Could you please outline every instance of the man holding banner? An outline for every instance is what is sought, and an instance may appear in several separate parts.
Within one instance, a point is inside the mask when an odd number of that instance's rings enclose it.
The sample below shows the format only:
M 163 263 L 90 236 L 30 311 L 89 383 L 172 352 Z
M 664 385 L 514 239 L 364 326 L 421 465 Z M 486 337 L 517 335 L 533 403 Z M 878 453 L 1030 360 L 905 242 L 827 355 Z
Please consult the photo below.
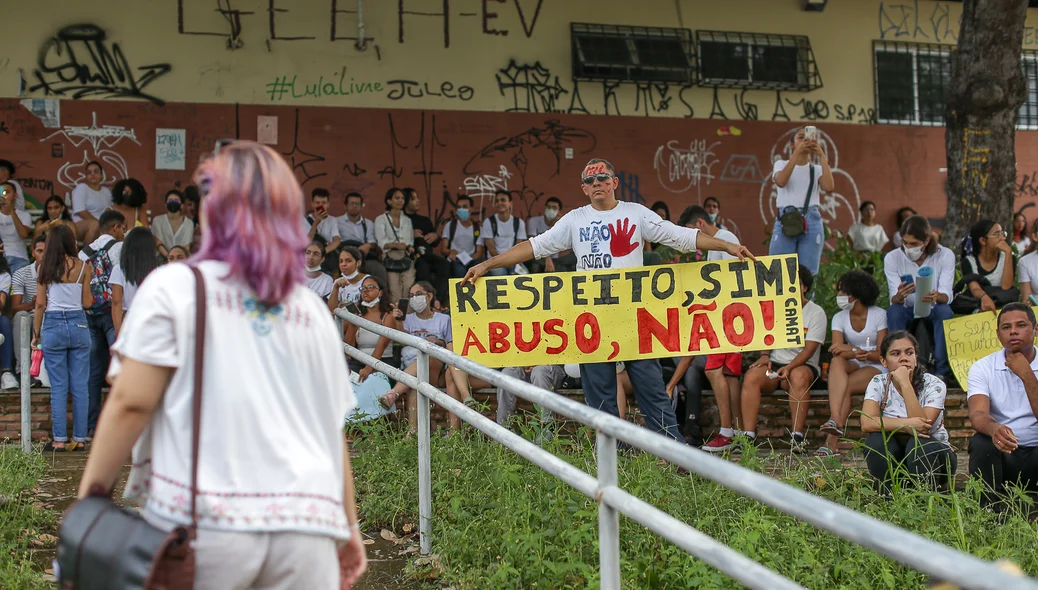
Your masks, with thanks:
M 471 268 L 457 287 L 473 282 L 494 269 L 512 267 L 531 258 L 540 259 L 571 248 L 577 259 L 577 271 L 642 267 L 644 242 L 662 243 L 682 252 L 701 250 L 723 251 L 741 260 L 748 258 L 755 260 L 747 248 L 702 234 L 696 229 L 682 228 L 662 219 L 659 215 L 640 204 L 618 201 L 614 193 L 619 184 L 613 166 L 603 159 L 591 159 L 582 171 L 582 189 L 591 204 L 570 211 L 547 231 Z M 675 414 L 667 394 L 660 364 L 657 359 L 625 360 L 639 407 L 649 428 L 677 440 L 682 440 L 676 424 Z M 615 362 L 581 363 L 580 371 L 586 402 L 590 406 L 618 416 Z

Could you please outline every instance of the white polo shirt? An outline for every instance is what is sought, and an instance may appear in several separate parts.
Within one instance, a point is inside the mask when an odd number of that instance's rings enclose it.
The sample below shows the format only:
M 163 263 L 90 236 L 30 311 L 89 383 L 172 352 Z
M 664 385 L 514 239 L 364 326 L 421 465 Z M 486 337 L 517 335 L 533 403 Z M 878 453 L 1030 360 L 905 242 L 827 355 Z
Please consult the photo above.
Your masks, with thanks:
M 970 368 L 968 377 L 967 398 L 982 394 L 990 398 L 990 414 L 996 422 L 1010 427 L 1017 438 L 1019 446 L 1030 447 L 1038 446 L 1038 421 L 1030 405 L 1022 380 L 1007 367 L 1005 350 L 1003 349 L 977 360 Z M 1031 363 L 1031 370 L 1038 376 L 1038 355 Z

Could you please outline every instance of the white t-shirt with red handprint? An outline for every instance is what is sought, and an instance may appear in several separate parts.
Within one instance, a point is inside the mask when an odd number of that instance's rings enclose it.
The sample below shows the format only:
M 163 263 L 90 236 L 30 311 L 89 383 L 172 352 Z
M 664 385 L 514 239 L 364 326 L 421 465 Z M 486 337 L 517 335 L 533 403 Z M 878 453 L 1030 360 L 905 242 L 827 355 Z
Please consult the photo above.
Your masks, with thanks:
M 643 245 L 645 241 L 667 245 L 683 252 L 695 251 L 698 230 L 678 227 L 644 206 L 636 203 L 620 201 L 611 211 L 599 211 L 588 205 L 570 211 L 544 233 L 530 239 L 535 257 L 541 259 L 571 248 L 577 259 L 577 271 L 600 269 L 638 267 L 643 265 Z

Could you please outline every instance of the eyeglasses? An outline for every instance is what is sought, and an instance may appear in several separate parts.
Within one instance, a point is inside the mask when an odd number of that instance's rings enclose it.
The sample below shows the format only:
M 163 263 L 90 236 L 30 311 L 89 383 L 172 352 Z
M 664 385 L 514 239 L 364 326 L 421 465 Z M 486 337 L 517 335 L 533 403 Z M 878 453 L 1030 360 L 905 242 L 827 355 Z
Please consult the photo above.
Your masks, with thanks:
M 375 285 L 366 285 L 361 288 L 361 291 L 375 291 L 379 290 L 379 287 Z
M 594 175 L 585 177 L 582 180 L 583 184 L 588 185 L 593 185 L 596 180 L 604 183 L 615 177 L 612 174 L 604 173 Z
M 428 293 L 424 292 L 417 292 L 409 294 L 411 297 L 424 296 L 428 295 Z
M 987 236 L 990 237 L 998 237 L 1000 236 L 1004 238 L 1008 237 L 1008 232 L 1004 230 L 1000 230 L 1002 231 L 997 231 L 992 233 Z

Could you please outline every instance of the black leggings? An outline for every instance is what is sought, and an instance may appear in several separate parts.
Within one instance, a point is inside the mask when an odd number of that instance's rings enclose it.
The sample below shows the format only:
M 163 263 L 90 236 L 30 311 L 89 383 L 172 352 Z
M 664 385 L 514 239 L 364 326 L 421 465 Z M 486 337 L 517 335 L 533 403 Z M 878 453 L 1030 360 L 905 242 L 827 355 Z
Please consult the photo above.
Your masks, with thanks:
M 1018 483 L 1029 492 L 1038 492 L 1038 447 L 1027 447 L 1021 446 L 1011 453 L 1007 453 L 997 450 L 991 437 L 977 433 L 971 439 L 969 447 L 969 475 L 981 478 L 986 486 L 981 501 L 986 506 L 998 503 L 1000 494 L 1004 494 L 1006 482 Z
M 865 458 L 869 471 L 876 480 L 877 490 L 882 493 L 888 493 L 895 472 L 900 463 L 912 478 L 936 488 L 945 484 L 950 476 L 954 476 L 957 466 L 957 458 L 953 450 L 945 443 L 936 440 L 904 435 L 892 435 L 874 431 L 868 435 L 865 441 Z M 886 438 L 886 446 L 884 449 L 884 438 Z

